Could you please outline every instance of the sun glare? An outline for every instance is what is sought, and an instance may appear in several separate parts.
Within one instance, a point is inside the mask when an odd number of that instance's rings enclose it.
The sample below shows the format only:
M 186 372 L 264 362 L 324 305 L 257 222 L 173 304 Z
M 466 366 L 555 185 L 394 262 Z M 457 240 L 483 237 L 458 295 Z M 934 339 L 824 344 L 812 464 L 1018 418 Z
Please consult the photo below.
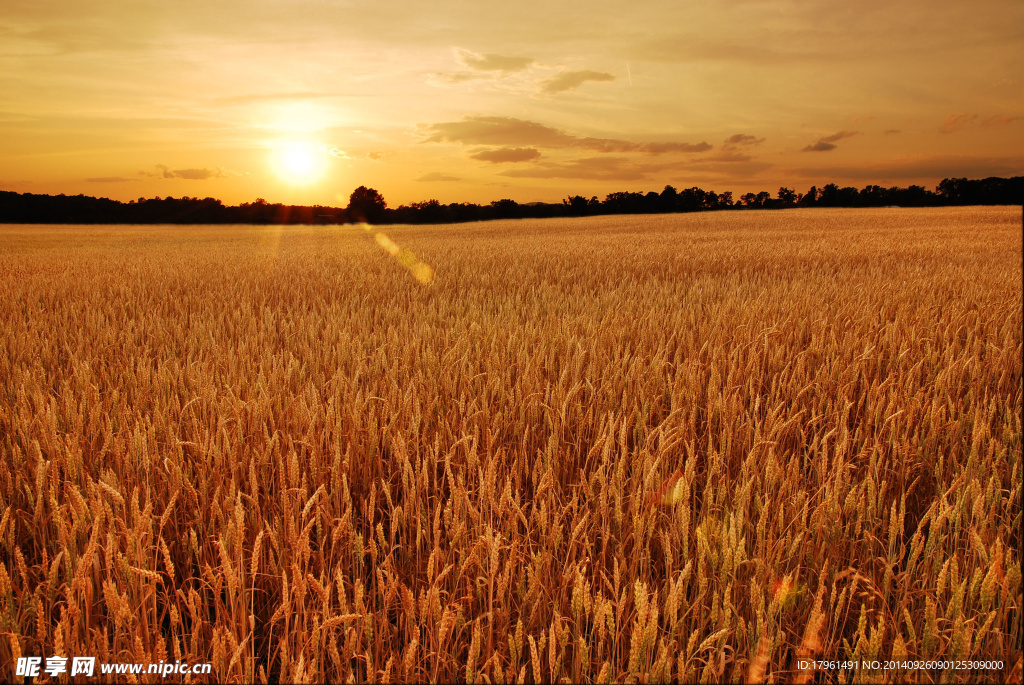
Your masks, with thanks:
M 306 184 L 314 182 L 320 178 L 325 170 L 326 162 L 324 153 L 312 146 L 300 143 L 284 143 L 277 146 L 273 155 L 272 164 L 277 174 L 285 181 L 292 184 Z

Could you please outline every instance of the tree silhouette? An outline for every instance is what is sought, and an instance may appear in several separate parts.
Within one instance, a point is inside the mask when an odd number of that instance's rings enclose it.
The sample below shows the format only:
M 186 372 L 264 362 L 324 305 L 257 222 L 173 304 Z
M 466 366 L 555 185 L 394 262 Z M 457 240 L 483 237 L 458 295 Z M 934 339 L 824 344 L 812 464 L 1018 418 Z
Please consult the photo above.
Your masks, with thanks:
M 370 223 L 379 223 L 384 216 L 384 211 L 387 207 L 387 203 L 378 191 L 361 185 L 351 193 L 349 202 L 348 211 L 350 221 L 358 221 Z
M 506 198 L 489 203 L 493 210 L 493 216 L 496 218 L 515 218 L 517 215 L 518 203 L 511 199 Z
M 790 188 L 780 187 L 777 199 L 765 191 L 734 198 L 732 191 L 717 193 L 693 187 L 679 191 L 668 185 L 660 193 L 618 192 L 608 194 L 604 201 L 579 195 L 569 196 L 558 204 L 534 202 L 521 205 L 509 198 L 486 205 L 467 203 L 442 204 L 433 199 L 391 209 L 376 190 L 362 186 L 352 193 L 348 210 L 338 207 L 273 204 L 262 198 L 235 206 L 226 206 L 214 197 L 140 198 L 125 203 L 106 198 L 22 193 L 0 190 L 0 223 L 147 224 L 161 223 L 194 224 L 251 223 L 260 224 L 318 224 L 365 220 L 377 223 L 440 223 L 486 220 L 496 218 L 534 218 L 650 212 L 687 212 L 755 208 L 772 210 L 793 207 L 882 207 L 892 205 L 910 207 L 961 205 L 1021 205 L 1024 201 L 1024 176 L 1009 178 L 990 177 L 985 179 L 945 178 L 934 192 L 916 184 L 905 188 L 869 185 L 860 190 L 831 183 L 820 189 L 812 185 L 806 193 L 794 194 Z
M 780 187 L 777 195 L 780 207 L 791 207 L 795 205 L 797 197 L 795 191 L 786 187 Z
M 801 195 L 798 201 L 798 206 L 813 206 L 817 203 L 819 192 L 816 186 L 811 186 L 805 194 Z

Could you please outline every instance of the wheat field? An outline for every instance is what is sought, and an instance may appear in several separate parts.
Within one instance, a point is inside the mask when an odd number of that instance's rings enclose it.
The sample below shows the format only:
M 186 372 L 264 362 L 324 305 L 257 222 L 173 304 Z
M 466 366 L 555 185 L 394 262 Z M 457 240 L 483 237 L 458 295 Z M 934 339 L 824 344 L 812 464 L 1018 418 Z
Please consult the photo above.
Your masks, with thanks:
M 436 226 L 0 226 L 0 672 L 6 680 L 19 656 L 92 655 L 109 662 L 211 661 L 215 680 L 231 682 L 848 682 L 1021 682 L 1022 233 L 1019 207 L 796 210 L 512 221 Z M 1000 667 L 865 670 L 800 668 L 809 660 L 998 660 Z

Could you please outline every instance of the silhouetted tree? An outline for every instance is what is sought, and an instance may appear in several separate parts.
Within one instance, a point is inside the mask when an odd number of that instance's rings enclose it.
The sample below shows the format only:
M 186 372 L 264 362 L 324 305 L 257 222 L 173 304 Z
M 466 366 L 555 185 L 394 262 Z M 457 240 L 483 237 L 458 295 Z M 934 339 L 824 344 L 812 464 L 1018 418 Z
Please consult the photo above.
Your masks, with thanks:
M 606 213 L 642 213 L 644 209 L 644 194 L 635 192 L 615 192 L 607 195 L 603 203 L 603 208 Z
M 706 192 L 698 187 L 692 187 L 679 192 L 677 203 L 679 211 L 688 212 L 699 211 L 704 208 L 706 196 Z
M 519 204 L 511 199 L 506 198 L 496 201 L 492 201 L 490 205 L 493 211 L 494 218 L 514 218 L 518 216 L 518 212 Z
M 236 206 L 224 206 L 218 199 L 192 197 L 140 198 L 124 203 L 110 199 L 84 196 L 22 194 L 0 190 L 0 223 L 170 223 L 187 224 L 210 223 L 333 223 L 365 219 L 383 223 L 423 223 L 477 221 L 495 218 L 544 217 L 662 211 L 701 211 L 738 207 L 775 209 L 796 206 L 868 207 L 872 206 L 1017 205 L 1024 203 L 1024 177 L 1002 178 L 991 177 L 983 179 L 948 178 L 939 183 L 935 193 L 915 184 L 905 188 L 870 185 L 861 190 L 829 184 L 821 192 L 813 185 L 806 194 L 793 196 L 791 190 L 782 187 L 776 200 L 766 192 L 745 194 L 735 205 L 732 192 L 717 193 L 694 187 L 679 192 L 669 185 L 660 193 L 617 192 L 607 195 L 603 203 L 595 197 L 571 196 L 557 204 L 535 202 L 521 205 L 508 198 L 485 206 L 468 203 L 442 204 L 433 199 L 390 210 L 378 192 L 364 186 L 356 190 L 350 199 L 351 219 L 347 210 L 335 207 L 271 204 L 262 198 Z
M 583 216 L 589 213 L 592 204 L 585 197 L 578 195 L 574 196 L 570 196 L 563 200 L 563 204 L 567 207 L 570 214 L 576 216 Z M 593 201 L 596 203 L 596 196 Z
M 361 185 L 351 193 L 348 208 L 350 221 L 361 221 L 369 223 L 379 223 L 383 217 L 387 203 L 378 191 Z
M 811 186 L 807 192 L 800 196 L 797 204 L 802 207 L 813 206 L 817 203 L 819 193 L 816 186 Z
M 672 185 L 666 185 L 660 194 L 660 198 L 663 211 L 670 212 L 678 211 L 678 191 Z

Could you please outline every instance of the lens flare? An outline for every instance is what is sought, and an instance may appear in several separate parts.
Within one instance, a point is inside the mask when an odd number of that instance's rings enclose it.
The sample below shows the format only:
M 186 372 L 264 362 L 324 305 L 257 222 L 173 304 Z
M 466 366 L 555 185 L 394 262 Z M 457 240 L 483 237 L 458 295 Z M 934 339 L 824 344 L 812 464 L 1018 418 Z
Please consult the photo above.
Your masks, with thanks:
M 374 236 L 375 241 L 390 255 L 395 258 L 402 266 L 406 268 L 417 281 L 425 285 L 430 285 L 434 279 L 434 271 L 430 265 L 420 260 L 412 251 L 402 248 L 383 232 L 377 232 Z M 373 228 L 368 224 L 360 224 L 365 231 L 370 232 Z

